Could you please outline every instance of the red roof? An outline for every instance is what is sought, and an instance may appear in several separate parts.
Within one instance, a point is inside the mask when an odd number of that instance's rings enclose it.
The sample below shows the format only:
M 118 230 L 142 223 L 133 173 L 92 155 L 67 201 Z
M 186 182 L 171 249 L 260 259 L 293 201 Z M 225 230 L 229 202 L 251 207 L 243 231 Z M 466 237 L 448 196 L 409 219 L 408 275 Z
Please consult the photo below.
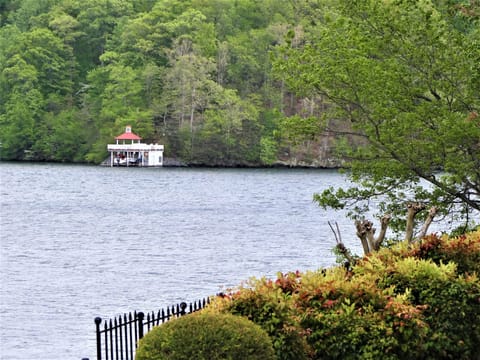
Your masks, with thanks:
M 131 132 L 126 132 L 122 134 L 114 138 L 117 140 L 141 140 L 141 137 Z

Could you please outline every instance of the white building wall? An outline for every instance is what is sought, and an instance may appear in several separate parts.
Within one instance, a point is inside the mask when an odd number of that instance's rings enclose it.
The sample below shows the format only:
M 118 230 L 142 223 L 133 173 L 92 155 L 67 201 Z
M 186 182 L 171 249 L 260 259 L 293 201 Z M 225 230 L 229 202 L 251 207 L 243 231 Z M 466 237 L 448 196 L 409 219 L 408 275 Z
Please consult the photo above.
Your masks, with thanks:
M 163 164 L 163 151 L 150 151 L 148 157 L 148 166 L 162 166 Z

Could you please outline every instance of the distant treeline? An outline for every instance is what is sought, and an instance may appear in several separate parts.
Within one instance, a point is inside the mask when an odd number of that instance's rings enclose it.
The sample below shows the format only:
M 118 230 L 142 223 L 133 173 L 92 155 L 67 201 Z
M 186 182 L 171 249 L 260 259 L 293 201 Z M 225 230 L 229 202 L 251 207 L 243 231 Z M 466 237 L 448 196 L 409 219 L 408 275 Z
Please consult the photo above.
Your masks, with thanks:
M 272 60 L 279 56 L 278 46 L 297 47 L 304 43 L 312 26 L 312 6 L 308 1 L 264 0 L 5 0 L 0 3 L 0 155 L 2 159 L 21 160 L 100 163 L 106 156 L 106 145 L 128 125 L 147 142 L 161 143 L 165 145 L 166 156 L 188 164 L 222 166 L 259 166 L 276 164 L 318 166 L 334 166 L 338 164 L 333 153 L 334 137 L 322 133 L 324 122 L 321 115 L 327 105 L 320 97 L 307 94 L 298 97 L 288 90 L 281 71 L 273 71 Z

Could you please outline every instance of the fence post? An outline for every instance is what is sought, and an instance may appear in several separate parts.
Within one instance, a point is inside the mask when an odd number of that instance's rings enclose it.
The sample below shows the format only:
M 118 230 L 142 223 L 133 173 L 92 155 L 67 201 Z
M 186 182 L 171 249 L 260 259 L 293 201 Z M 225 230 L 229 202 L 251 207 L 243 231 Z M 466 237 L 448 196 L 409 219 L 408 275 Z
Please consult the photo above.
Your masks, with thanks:
M 127 321 L 127 314 L 124 314 L 122 323 L 122 316 L 118 316 L 118 323 L 116 318 L 109 320 L 109 324 L 104 320 L 104 329 L 101 331 L 102 318 L 98 317 L 94 319 L 96 326 L 96 334 L 97 360 L 102 360 L 102 349 L 105 354 L 105 360 L 116 358 L 123 357 L 123 352 L 127 353 L 127 359 L 129 351 L 131 355 L 138 346 L 138 341 L 144 337 L 145 333 L 149 331 L 151 326 L 159 325 L 173 318 L 182 316 L 202 309 L 210 302 L 209 298 L 189 304 L 185 302 L 166 308 L 166 314 L 164 309 L 159 310 L 157 320 L 153 311 L 151 320 L 148 312 L 146 318 L 144 312 L 134 312 L 133 319 L 131 312 Z M 132 324 L 134 324 L 135 336 L 135 343 L 133 346 L 132 337 Z M 102 333 L 104 337 L 104 351 L 102 348 Z M 147 327 L 146 331 L 144 328 L 145 324 Z M 125 341 L 125 350 L 123 347 Z M 81 360 L 87 360 L 86 358 Z
M 95 321 L 96 327 L 96 337 L 97 355 L 97 360 L 101 360 L 101 342 L 100 325 L 102 321 L 103 320 L 99 317 L 96 317 L 94 321 Z
M 138 321 L 138 329 L 139 339 L 142 339 L 144 335 L 143 326 L 144 313 L 143 312 L 139 312 L 137 315 Z
M 182 316 L 186 314 L 187 303 L 185 302 L 181 302 L 180 305 L 180 316 Z

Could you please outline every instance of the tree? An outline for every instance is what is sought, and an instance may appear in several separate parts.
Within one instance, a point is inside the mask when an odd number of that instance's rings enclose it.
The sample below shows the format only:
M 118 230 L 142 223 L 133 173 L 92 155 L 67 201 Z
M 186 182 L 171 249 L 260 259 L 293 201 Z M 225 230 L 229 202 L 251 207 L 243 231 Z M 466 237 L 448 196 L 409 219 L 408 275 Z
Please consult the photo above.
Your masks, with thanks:
M 465 227 L 473 220 L 479 223 L 480 199 L 480 94 L 480 35 L 477 16 L 465 17 L 463 9 L 452 2 L 418 1 L 403 0 L 394 2 L 373 0 L 357 1 L 325 1 L 306 45 L 299 49 L 285 46 L 281 56 L 275 60 L 275 70 L 282 73 L 290 87 L 300 94 L 315 93 L 324 97 L 332 104 L 328 114 L 329 118 L 348 121 L 352 130 L 337 134 L 355 136 L 357 146 L 341 147 L 343 156 L 348 159 L 349 176 L 357 185 L 348 190 L 331 188 L 314 197 L 322 207 L 344 208 L 349 206 L 351 216 L 359 218 L 365 214 L 374 199 L 380 213 L 396 215 L 405 210 L 405 202 L 420 202 L 437 209 L 438 214 L 448 214 L 453 218 L 460 216 Z M 394 216 L 391 223 L 396 228 L 405 222 Z M 459 23 L 458 17 L 465 20 Z
M 85 75 L 89 70 L 100 64 L 100 57 L 105 51 L 107 39 L 110 38 L 116 27 L 122 20 L 132 15 L 134 6 L 132 2 L 120 0 L 73 0 L 71 1 L 61 1 L 61 5 L 66 13 L 74 17 L 78 24 L 75 29 L 82 34 L 75 40 L 74 52 L 80 67 L 81 74 Z
M 5 6 L 7 11 L 10 10 L 11 12 L 7 18 L 7 22 L 15 23 L 16 26 L 22 31 L 29 31 L 36 21 L 38 16 L 45 13 L 49 11 L 52 6 L 58 1 L 56 0 L 46 0 L 42 1 L 32 0 L 8 0 L 5 5 L 1 5 L 0 8 Z
M 6 49 L 3 68 L 0 80 L 5 97 L 0 109 L 1 118 L 0 125 L 2 132 L 2 157 L 9 159 L 53 160 L 48 156 L 56 152 L 48 149 L 49 131 L 54 131 L 51 127 L 45 126 L 44 117 L 50 111 L 54 117 L 61 110 L 72 96 L 72 80 L 69 74 L 68 51 L 60 39 L 48 29 L 39 28 L 17 35 L 13 35 Z
M 258 161 L 260 157 L 260 137 L 262 128 L 258 121 L 258 109 L 255 105 L 255 101 L 251 99 L 248 101 L 242 100 L 234 90 L 226 89 L 218 89 L 218 93 L 211 105 L 211 109 L 206 110 L 205 115 L 205 123 L 200 132 L 200 141 L 202 145 L 198 154 L 200 162 L 208 164 L 210 163 L 223 165 L 242 164 Z
M 164 83 L 164 91 L 162 95 L 164 99 L 164 107 L 170 121 L 178 123 L 177 128 L 183 136 L 183 151 L 185 158 L 191 160 L 194 153 L 195 135 L 199 126 L 203 119 L 203 114 L 210 102 L 213 94 L 216 92 L 217 85 L 212 79 L 215 68 L 214 62 L 207 58 L 197 53 L 194 49 L 194 44 L 187 38 L 182 37 L 175 41 L 174 45 L 170 53 L 170 66 L 165 70 Z
M 11 94 L 8 102 L 5 107 L 5 114 L 0 117 L 0 128 L 2 135 L 1 141 L 2 149 L 2 158 L 19 160 L 24 159 L 32 160 L 31 149 L 35 142 L 36 136 L 36 124 L 42 113 L 41 106 L 42 108 L 43 100 L 41 93 L 35 89 L 29 89 L 24 92 L 15 91 Z

